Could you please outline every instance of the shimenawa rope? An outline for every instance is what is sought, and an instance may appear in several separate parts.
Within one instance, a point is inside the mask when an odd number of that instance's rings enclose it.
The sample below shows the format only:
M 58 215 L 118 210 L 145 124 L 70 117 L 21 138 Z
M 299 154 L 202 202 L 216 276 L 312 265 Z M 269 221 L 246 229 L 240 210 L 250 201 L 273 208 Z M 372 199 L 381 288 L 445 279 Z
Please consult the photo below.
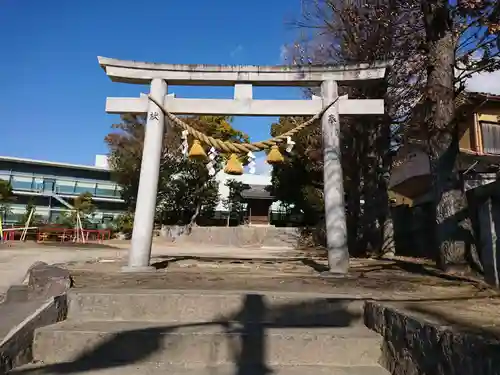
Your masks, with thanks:
M 170 112 L 161 104 L 149 94 L 147 94 L 148 99 L 158 106 L 167 117 L 176 125 L 182 129 L 185 130 L 196 139 L 215 148 L 216 149 L 224 153 L 232 153 L 245 154 L 251 151 L 255 152 L 268 149 L 277 144 L 285 141 L 289 138 L 310 125 L 320 118 L 322 114 L 338 101 L 340 97 L 339 96 L 310 119 L 298 125 L 292 129 L 278 136 L 262 141 L 250 143 L 237 143 L 228 141 L 224 141 L 207 135 L 195 129 Z

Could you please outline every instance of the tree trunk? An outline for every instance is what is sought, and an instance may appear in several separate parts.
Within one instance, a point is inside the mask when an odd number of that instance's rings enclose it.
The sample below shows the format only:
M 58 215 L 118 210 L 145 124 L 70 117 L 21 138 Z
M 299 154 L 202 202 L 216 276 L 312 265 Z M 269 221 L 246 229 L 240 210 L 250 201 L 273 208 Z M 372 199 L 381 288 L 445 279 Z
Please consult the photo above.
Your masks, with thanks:
M 388 188 L 391 168 L 393 159 L 390 152 L 391 146 L 391 121 L 382 122 L 378 145 L 378 149 L 384 153 L 378 157 L 380 157 L 379 162 L 381 166 L 381 169 L 378 174 L 378 190 L 377 195 L 378 199 L 379 215 L 378 219 L 380 231 L 380 235 L 379 256 L 395 256 L 394 226 L 392 216 L 392 206 L 389 200 Z
M 382 223 L 382 242 L 380 254 L 382 256 L 391 257 L 395 255 L 396 251 L 394 236 L 394 228 L 392 216 L 389 209 L 389 212 L 385 219 Z
M 347 212 L 348 214 L 346 219 L 347 223 L 348 235 L 348 245 L 349 251 L 351 256 L 357 256 L 361 255 L 365 252 L 365 248 L 364 244 L 360 243 L 359 231 L 361 211 L 360 202 L 361 195 L 359 190 L 359 186 L 353 186 L 349 189 L 349 193 L 347 196 Z M 351 182 L 355 182 L 352 179 Z
M 459 152 L 457 123 L 455 115 L 454 67 L 455 53 L 453 30 L 453 24 L 449 9 L 448 0 L 439 0 L 427 1 L 422 1 L 429 59 L 427 71 L 427 80 L 425 96 L 425 126 L 427 131 L 428 151 L 431 163 L 431 169 L 436 216 L 436 265 L 446 271 L 463 270 L 467 263 L 467 255 L 471 252 L 474 245 L 471 222 L 468 216 L 466 199 L 460 185 L 459 172 L 456 166 Z
M 188 235 L 191 231 L 193 226 L 197 225 L 196 224 L 197 217 L 198 217 L 201 211 L 201 203 L 198 203 L 196 207 L 195 211 L 191 218 L 187 228 L 188 230 Z
M 361 132 L 358 136 L 362 139 L 361 156 L 362 160 L 360 164 L 363 176 L 362 190 L 364 203 L 363 212 L 363 234 L 367 255 L 382 255 L 384 250 L 384 240 L 391 242 L 389 238 L 383 236 L 391 236 L 391 232 L 386 225 L 386 219 L 389 215 L 388 178 L 392 159 L 390 155 L 391 143 L 391 132 L 390 128 L 392 121 L 386 116 L 379 117 L 367 117 L 359 120 Z M 387 84 L 381 84 L 365 88 L 362 96 L 387 98 Z
M 363 239 L 362 242 L 365 247 L 364 252 L 368 255 L 376 251 L 376 236 L 377 230 L 376 226 L 377 212 L 377 206 L 378 200 L 376 195 L 377 189 L 377 152 L 376 148 L 377 124 L 367 119 L 360 124 L 364 130 L 363 139 L 364 139 L 362 151 L 362 162 L 360 163 L 363 182 L 362 185 L 362 200 L 364 201 L 363 208 L 361 235 Z
M 347 229 L 347 239 L 350 256 L 359 256 L 365 254 L 366 246 L 361 242 L 360 231 L 361 207 L 360 203 L 361 197 L 361 173 L 360 168 L 344 168 L 344 188 L 347 193 L 346 198 L 346 211 L 347 215 L 346 219 Z M 347 161 L 352 166 L 356 166 L 361 164 L 359 149 L 361 138 L 355 127 L 346 127 L 342 137 L 342 142 L 345 146 L 343 148 L 342 160 Z

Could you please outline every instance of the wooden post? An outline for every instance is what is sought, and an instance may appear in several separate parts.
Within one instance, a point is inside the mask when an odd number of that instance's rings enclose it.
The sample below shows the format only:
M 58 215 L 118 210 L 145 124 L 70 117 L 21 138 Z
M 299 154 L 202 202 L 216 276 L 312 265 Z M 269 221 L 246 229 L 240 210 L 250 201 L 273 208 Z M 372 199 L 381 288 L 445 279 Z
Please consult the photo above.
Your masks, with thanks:
M 34 212 L 34 208 L 32 208 L 29 215 L 27 220 L 25 224 L 25 226 L 21 235 L 20 241 L 25 241 L 30 222 L 31 222 L 32 216 Z

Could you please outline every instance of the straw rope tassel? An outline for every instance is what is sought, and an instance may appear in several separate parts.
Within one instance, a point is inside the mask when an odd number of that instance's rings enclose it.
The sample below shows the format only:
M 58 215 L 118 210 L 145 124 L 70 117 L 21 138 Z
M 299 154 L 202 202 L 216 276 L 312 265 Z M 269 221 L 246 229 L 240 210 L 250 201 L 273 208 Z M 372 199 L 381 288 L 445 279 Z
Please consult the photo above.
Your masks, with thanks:
M 279 149 L 278 146 L 274 145 L 275 146 L 272 146 L 270 151 L 267 156 L 267 163 L 271 165 L 282 163 L 284 162 L 284 158 Z
M 243 173 L 243 168 L 242 164 L 238 158 L 236 154 L 233 153 L 228 160 L 224 169 L 224 173 L 231 175 L 242 175 Z
M 188 155 L 190 159 L 204 161 L 207 159 L 207 155 L 202 146 L 201 145 L 199 140 L 194 140 Z

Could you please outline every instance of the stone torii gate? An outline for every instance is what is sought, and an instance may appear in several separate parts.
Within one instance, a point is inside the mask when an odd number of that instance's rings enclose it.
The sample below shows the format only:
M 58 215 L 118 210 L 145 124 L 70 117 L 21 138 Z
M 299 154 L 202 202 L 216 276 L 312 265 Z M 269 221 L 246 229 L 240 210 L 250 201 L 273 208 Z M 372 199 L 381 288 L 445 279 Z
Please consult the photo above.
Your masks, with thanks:
M 385 77 L 386 67 L 384 63 L 349 66 L 313 66 L 299 67 L 277 66 L 232 66 L 159 64 L 98 57 L 99 64 L 113 81 L 136 84 L 150 84 L 150 96 L 173 114 L 190 115 L 237 115 L 260 116 L 313 116 L 328 107 L 322 116 L 322 125 L 324 156 L 324 198 L 325 202 L 328 258 L 330 273 L 347 274 L 349 264 L 342 170 L 340 157 L 339 128 L 339 114 L 384 114 L 384 103 L 382 99 L 349 99 L 345 96 L 338 98 L 338 83 L 347 84 L 351 81 L 368 80 L 380 80 Z M 146 96 L 136 98 L 107 98 L 106 112 L 116 114 L 147 114 L 145 137 L 131 247 L 126 271 L 143 271 L 149 269 L 161 152 L 165 128 L 164 112 Z M 309 100 L 253 100 L 252 86 L 284 86 L 321 87 L 321 97 L 314 96 Z M 234 99 L 205 99 L 177 98 L 173 95 L 168 95 L 168 84 L 179 85 L 234 86 Z

